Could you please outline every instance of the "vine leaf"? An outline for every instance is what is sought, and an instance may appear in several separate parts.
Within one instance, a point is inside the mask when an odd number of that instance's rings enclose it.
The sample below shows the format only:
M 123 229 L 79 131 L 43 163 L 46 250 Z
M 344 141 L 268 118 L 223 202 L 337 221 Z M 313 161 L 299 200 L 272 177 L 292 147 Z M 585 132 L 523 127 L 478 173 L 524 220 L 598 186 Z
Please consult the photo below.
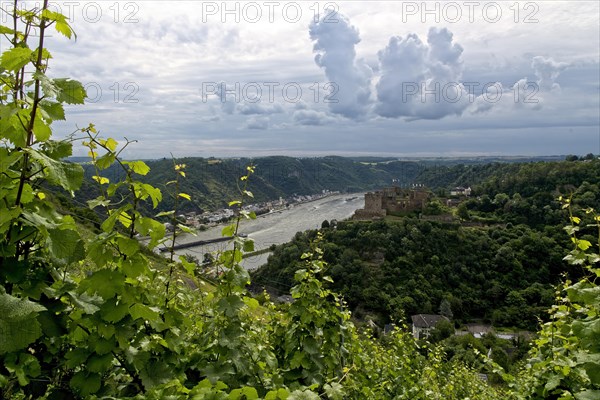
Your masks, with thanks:
M 39 338 L 42 334 L 41 327 L 35 316 L 40 312 L 47 309 L 41 305 L 25 299 L 20 299 L 6 293 L 3 287 L 0 287 L 0 354 L 15 351 L 24 348 Z
M 77 164 L 55 160 L 38 151 L 31 148 L 23 150 L 30 154 L 32 159 L 40 163 L 44 168 L 47 178 L 49 182 L 60 186 L 66 190 L 71 191 L 77 190 L 81 185 L 83 181 L 83 170 L 82 166 Z
M 33 51 L 26 47 L 15 47 L 11 49 L 4 52 L 3 53 L 0 59 L 0 66 L 7 70 L 12 71 L 18 71 L 28 63 L 30 62 Z
M 56 99 L 58 102 L 70 104 L 83 104 L 86 97 L 86 93 L 84 87 L 80 82 L 73 80 L 65 78 L 58 78 L 53 80 L 55 85 L 59 90 Z

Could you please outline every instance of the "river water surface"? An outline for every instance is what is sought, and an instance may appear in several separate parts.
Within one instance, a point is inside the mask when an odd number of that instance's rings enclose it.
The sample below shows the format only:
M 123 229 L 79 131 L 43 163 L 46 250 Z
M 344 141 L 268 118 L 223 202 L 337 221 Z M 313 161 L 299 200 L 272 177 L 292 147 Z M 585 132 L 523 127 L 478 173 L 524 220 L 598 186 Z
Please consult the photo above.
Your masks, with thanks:
M 342 220 L 350 217 L 356 209 L 364 208 L 364 193 L 357 194 L 334 195 L 313 201 L 295 205 L 288 209 L 263 215 L 254 220 L 241 220 L 239 233 L 247 235 L 255 241 L 255 250 L 267 248 L 273 244 L 277 245 L 288 242 L 292 239 L 297 232 L 319 228 L 324 220 Z M 231 242 L 220 242 L 177 250 L 176 254 L 190 254 L 196 256 L 201 262 L 205 253 L 223 250 L 231 246 Z M 213 239 L 221 237 L 221 231 L 224 225 L 220 225 L 198 233 L 197 236 L 189 235 L 182 235 L 177 240 L 177 244 L 187 243 L 196 241 Z M 245 259 L 242 264 L 246 269 L 254 269 L 267 262 L 268 253 Z

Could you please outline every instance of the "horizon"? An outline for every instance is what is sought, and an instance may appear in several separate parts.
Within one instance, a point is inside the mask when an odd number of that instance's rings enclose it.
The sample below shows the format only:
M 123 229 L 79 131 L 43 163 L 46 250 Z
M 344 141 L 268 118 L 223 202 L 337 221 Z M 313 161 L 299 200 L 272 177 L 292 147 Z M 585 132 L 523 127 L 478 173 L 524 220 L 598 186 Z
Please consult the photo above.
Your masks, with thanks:
M 473 155 L 451 156 L 420 156 L 376 155 L 343 155 L 335 154 L 313 155 L 290 155 L 282 154 L 260 155 L 256 156 L 254 155 L 208 156 L 180 156 L 176 157 L 166 156 L 150 158 L 123 158 L 129 160 L 158 161 L 169 159 L 181 160 L 190 158 L 195 159 L 212 160 L 210 159 L 223 160 L 255 159 L 274 157 L 283 157 L 299 159 L 316 159 L 332 157 L 337 157 L 351 159 L 369 159 L 385 161 L 417 161 L 422 160 L 426 161 L 435 160 L 474 160 L 497 159 L 512 159 L 517 160 L 526 159 L 546 159 L 549 161 L 564 161 L 567 156 L 575 155 L 581 159 L 588 154 L 565 154 L 543 155 Z M 68 159 L 82 159 L 91 160 L 90 156 L 83 156 L 76 155 L 68 157 Z M 600 158 L 600 154 L 591 153 L 597 158 Z

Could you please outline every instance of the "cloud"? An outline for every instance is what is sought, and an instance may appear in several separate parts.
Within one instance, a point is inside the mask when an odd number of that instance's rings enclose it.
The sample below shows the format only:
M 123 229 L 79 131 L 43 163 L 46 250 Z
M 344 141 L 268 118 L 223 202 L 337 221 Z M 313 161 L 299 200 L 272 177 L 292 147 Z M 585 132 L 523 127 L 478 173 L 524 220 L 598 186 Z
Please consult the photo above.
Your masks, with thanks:
M 319 126 L 329 124 L 336 120 L 323 112 L 312 110 L 298 110 L 293 113 L 292 118 L 295 124 L 299 125 L 312 126 Z
M 360 119 L 367 112 L 371 93 L 370 88 L 371 70 L 363 60 L 357 60 L 355 47 L 360 41 L 360 36 L 358 31 L 345 16 L 331 11 L 310 24 L 309 31 L 310 37 L 314 43 L 313 50 L 317 53 L 314 59 L 317 65 L 323 69 L 327 78 L 334 86 L 337 92 L 332 94 L 332 102 L 327 102 L 331 112 L 353 119 Z
M 381 116 L 391 118 L 407 117 L 408 120 L 429 119 L 439 119 L 449 115 L 460 115 L 474 100 L 461 82 L 463 67 L 462 57 L 463 47 L 453 41 L 453 34 L 446 29 L 430 28 L 426 44 L 415 34 L 410 34 L 405 38 L 397 36 L 391 37 L 386 48 L 378 52 L 381 73 L 381 77 L 376 85 L 378 101 L 374 111 Z
M 238 106 L 237 109 L 238 112 L 243 115 L 255 115 L 268 114 L 283 113 L 284 111 L 283 107 L 279 104 L 262 105 L 258 103 L 245 103 Z
M 202 122 L 216 122 L 221 121 L 221 117 L 218 115 L 210 115 L 212 116 L 207 116 L 201 117 L 198 119 Z
M 569 65 L 568 63 L 554 61 L 552 58 L 546 58 L 541 56 L 533 57 L 531 65 L 537 78 L 538 78 L 537 83 L 541 91 L 547 91 L 560 90 L 560 86 L 555 81 L 563 70 L 564 71 Z
M 246 122 L 245 127 L 246 129 L 255 130 L 265 130 L 269 128 L 270 119 L 267 117 L 250 117 Z

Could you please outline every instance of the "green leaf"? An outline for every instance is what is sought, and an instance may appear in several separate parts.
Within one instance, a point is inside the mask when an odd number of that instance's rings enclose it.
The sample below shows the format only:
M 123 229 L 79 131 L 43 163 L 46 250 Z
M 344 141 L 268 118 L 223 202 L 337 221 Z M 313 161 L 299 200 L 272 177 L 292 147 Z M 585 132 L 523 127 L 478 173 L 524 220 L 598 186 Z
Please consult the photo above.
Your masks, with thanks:
M 9 28 L 6 26 L 0 25 L 0 34 L 12 35 L 14 32 L 14 30 Z
M 110 201 L 105 199 L 104 196 L 100 196 L 95 199 L 89 200 L 87 202 L 89 208 L 92 209 L 93 209 L 98 206 L 106 206 L 110 204 Z
M 299 390 L 295 390 L 288 396 L 287 400 L 320 400 L 319 396 L 315 393 L 311 391 L 308 390 L 304 391 Z
M 48 236 L 49 247 L 51 254 L 58 259 L 65 259 L 69 263 L 75 262 L 85 258 L 85 251 L 83 243 L 79 234 L 77 231 L 68 229 L 63 230 L 59 229 L 48 229 L 49 238 Z
M 153 186 L 148 184 L 142 183 L 140 186 L 141 190 L 147 195 L 151 198 L 153 204 L 153 208 L 156 208 L 162 199 L 162 194 L 160 190 L 161 189 L 156 188 Z
M 74 368 L 84 363 L 89 357 L 90 353 L 88 349 L 80 348 L 72 348 L 66 353 L 64 357 L 66 361 L 65 365 L 70 368 Z
M 578 400 L 596 400 L 600 398 L 600 390 L 585 390 L 583 391 L 575 394 L 575 399 Z
M 239 310 L 245 307 L 245 303 L 238 296 L 232 295 L 221 299 L 218 303 L 220 311 L 224 313 L 228 317 L 232 317 L 236 316 Z
M 242 204 L 241 203 L 241 201 L 237 200 L 233 200 L 235 201 L 230 201 L 228 204 L 229 207 L 236 205 Z
M 48 140 L 43 144 L 44 152 L 46 155 L 53 159 L 58 160 L 72 155 L 72 143 L 66 140 L 62 140 L 56 141 L 52 140 Z
M 92 175 L 92 179 L 97 182 L 97 183 L 101 185 L 110 183 L 109 179 L 101 176 L 94 175 L 93 177 Z
M 328 399 L 335 400 L 343 400 L 344 398 L 344 393 L 342 385 L 336 382 L 332 382 L 331 384 L 326 384 L 323 388 L 328 398 Z
M 44 167 L 44 171 L 49 182 L 60 186 L 66 190 L 71 191 L 77 190 L 81 185 L 83 181 L 83 169 L 81 165 L 73 163 L 55 160 L 40 152 L 31 148 L 28 148 L 24 150 L 29 154 L 31 158 L 40 163 Z
M 253 387 L 245 387 L 241 389 L 241 393 L 245 396 L 246 400 L 253 400 L 258 399 L 258 394 L 257 390 Z
M 93 354 L 87 361 L 87 370 L 92 372 L 101 373 L 106 371 L 113 366 L 113 362 L 114 358 L 111 352 L 103 355 Z
M 113 164 L 116 158 L 115 154 L 111 152 L 109 152 L 100 157 L 97 158 L 95 162 L 96 162 L 96 166 L 101 170 L 107 169 L 109 167 Z
M 107 299 L 112 297 L 123 290 L 125 277 L 121 272 L 106 269 L 102 269 L 93 273 L 93 274 L 82 281 L 80 285 L 81 292 L 88 291 L 92 293 L 97 293 L 103 298 Z
M 136 229 L 141 235 L 148 235 L 151 239 L 147 246 L 151 249 L 155 247 L 165 235 L 166 230 L 164 225 L 158 221 L 148 217 L 140 217 L 142 218 L 137 218 L 135 223 Z
M 111 210 L 108 217 L 102 224 L 101 227 L 104 232 L 110 232 L 112 231 L 117 220 L 120 214 L 127 211 L 132 208 L 132 204 L 126 204 L 120 208 L 116 210 Z M 141 234 L 144 235 L 144 233 Z
M 85 294 L 81 294 L 79 295 L 75 293 L 69 293 L 72 302 L 76 307 L 80 309 L 85 313 L 90 315 L 96 313 L 100 309 L 97 305 L 92 302 L 93 298 Z M 96 299 L 100 299 L 97 296 Z
M 147 174 L 150 170 L 150 169 L 147 165 L 147 164 L 142 161 L 123 161 L 123 164 L 128 165 L 133 172 L 135 173 L 143 176 Z
M 4 234 L 10 227 L 13 221 L 14 221 L 20 216 L 22 211 L 20 207 L 15 207 L 11 209 L 3 209 L 0 213 L 0 234 Z
M 225 226 L 222 230 L 222 236 L 225 237 L 230 237 L 234 236 L 235 232 L 235 225 L 233 224 Z
M 100 309 L 100 313 L 103 319 L 108 322 L 113 323 L 119 322 L 129 314 L 129 304 L 123 301 L 119 301 L 114 298 L 110 298 L 104 303 Z
M 30 62 L 32 55 L 33 51 L 26 47 L 15 47 L 3 52 L 0 61 L 0 67 L 10 71 L 17 71 Z
M 86 93 L 84 88 L 82 84 L 78 81 L 72 80 L 65 78 L 58 78 L 54 80 L 54 84 L 58 87 L 59 91 L 56 97 L 56 100 L 61 103 L 74 104 L 83 104 L 86 97 Z
M 139 251 L 139 242 L 135 239 L 128 238 L 128 237 L 121 236 L 116 239 L 118 247 L 120 252 L 124 254 L 128 257 L 132 256 Z
M 59 91 L 58 87 L 54 83 L 54 81 L 41 72 L 36 72 L 33 74 L 33 78 L 39 81 L 45 98 L 55 98 Z M 58 104 L 62 109 L 62 105 L 59 103 L 54 103 L 47 100 L 42 100 L 39 105 L 45 111 L 45 105 L 50 105 L 50 109 L 52 104 Z M 63 118 L 64 120 L 64 109 L 62 112 Z
M 89 373 L 85 371 L 79 371 L 72 377 L 69 383 L 72 388 L 77 391 L 80 395 L 85 397 L 97 392 L 101 386 L 101 381 L 100 376 L 96 373 Z
M 254 250 L 254 241 L 251 239 L 246 239 L 244 242 L 243 247 L 243 251 L 246 252 L 253 252 Z
M 160 315 L 159 313 L 160 309 L 154 307 L 152 308 L 143 304 L 137 303 L 129 308 L 129 312 L 133 319 L 135 320 L 140 318 L 151 322 L 156 321 L 160 319 Z
M 47 309 L 41 305 L 25 299 L 14 297 L 6 293 L 3 287 L 0 287 L 0 354 L 15 351 L 26 347 L 39 338 L 42 334 L 41 327 L 35 316 L 40 312 Z
M 70 39 L 71 39 L 73 32 L 69 24 L 63 21 L 57 21 L 55 24 L 56 31 L 62 34 L 66 37 Z
M 191 201 L 191 196 L 185 193 L 178 193 L 178 196 L 188 200 Z
M 286 389 L 280 388 L 281 389 L 269 391 L 265 396 L 264 400 L 285 400 L 289 397 L 289 393 Z
M 145 368 L 140 371 L 140 376 L 142 380 L 143 385 L 145 389 L 149 389 L 155 386 L 163 384 L 170 381 L 173 376 L 173 369 L 169 366 L 163 362 L 159 360 L 153 359 L 146 363 Z
M 34 122 L 33 132 L 35 137 L 38 142 L 43 142 L 48 140 L 51 136 L 52 132 L 48 124 L 47 124 L 41 119 L 40 114 L 37 114 L 35 118 L 35 124 Z
M 195 263 L 187 261 L 186 257 L 182 255 L 180 257 L 179 255 L 179 260 L 189 275 L 193 276 L 196 268 L 197 266 Z
M 577 240 L 577 245 L 581 250 L 586 251 L 590 246 L 591 248 L 591 244 L 589 241 L 585 240 Z

